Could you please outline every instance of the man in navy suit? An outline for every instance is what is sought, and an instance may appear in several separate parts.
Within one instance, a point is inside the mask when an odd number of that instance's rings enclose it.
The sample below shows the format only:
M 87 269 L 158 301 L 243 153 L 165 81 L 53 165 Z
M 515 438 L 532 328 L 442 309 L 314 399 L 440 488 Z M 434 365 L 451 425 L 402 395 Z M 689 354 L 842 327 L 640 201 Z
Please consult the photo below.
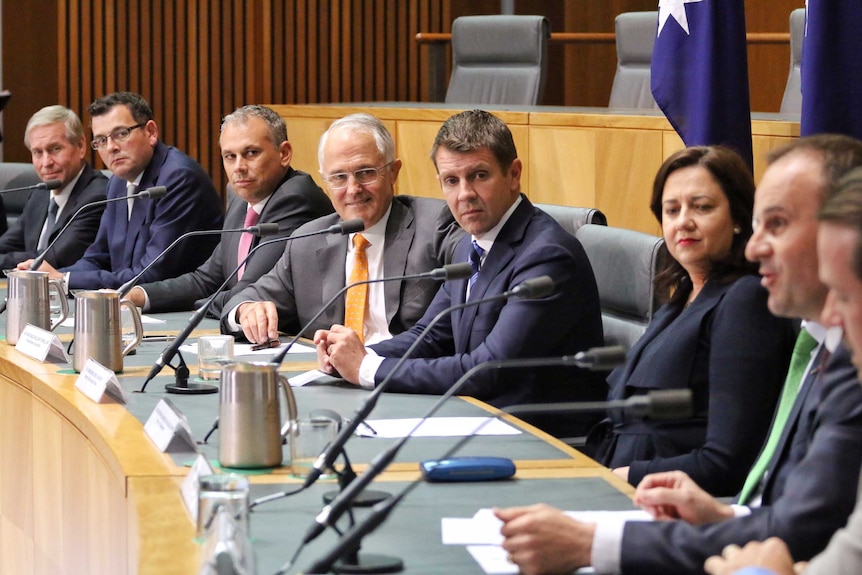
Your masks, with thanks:
M 219 229 L 223 224 L 222 203 L 211 181 L 199 164 L 177 149 L 159 141 L 158 129 L 150 106 L 141 95 L 129 92 L 117 92 L 98 99 L 87 108 L 92 118 L 93 147 L 113 174 L 108 183 L 108 198 L 123 197 L 156 186 L 166 186 L 167 194 L 159 199 L 134 198 L 109 203 L 102 217 L 95 241 L 78 261 L 58 270 L 45 262 L 40 268 L 54 277 L 64 278 L 68 289 L 117 288 L 140 272 L 181 234 L 194 230 Z M 185 239 L 144 274 L 140 281 L 153 281 L 176 276 L 196 268 L 210 255 L 219 241 L 219 235 L 204 235 Z M 18 266 L 26 270 L 29 261 Z
M 224 229 L 235 229 L 263 223 L 274 223 L 279 225 L 278 235 L 266 238 L 290 236 L 299 225 L 334 212 L 331 201 L 307 173 L 293 169 L 290 165 L 292 150 L 284 120 L 272 110 L 263 106 L 252 105 L 239 108 L 224 118 L 221 129 L 220 143 L 223 165 L 234 192 L 229 197 Z M 242 235 L 226 233 L 208 260 L 194 271 L 176 277 L 138 286 L 128 292 L 128 299 L 146 311 L 157 312 L 188 310 L 210 297 L 237 267 Z M 214 300 L 210 312 L 219 317 L 223 304 L 231 297 L 272 269 L 284 251 L 283 243 L 275 243 L 257 250 L 240 273 L 234 274 L 227 286 Z M 244 256 L 260 241 L 256 236 L 245 244 Z
M 803 138 L 773 152 L 755 196 L 753 233 L 746 250 L 746 257 L 758 263 L 763 285 L 769 291 L 768 307 L 776 315 L 804 318 L 804 327 L 819 343 L 810 358 L 793 405 L 762 478 L 746 505 L 728 505 L 712 498 L 680 470 L 646 476 L 638 487 L 634 501 L 660 519 L 677 520 L 581 523 L 546 505 L 497 510 L 510 559 L 526 574 L 569 572 L 591 563 L 599 573 L 702 573 L 705 560 L 730 544 L 740 545 L 774 535 L 784 538 L 796 559 L 808 559 L 823 549 L 835 529 L 845 524 L 855 501 L 862 454 L 862 392 L 848 351 L 840 344 L 841 332 L 817 323 L 829 292 L 818 276 L 817 239 L 817 212 L 842 175 L 862 164 L 862 142 L 843 136 L 818 136 Z
M 404 333 L 366 349 L 354 332 L 341 324 L 315 334 L 320 366 L 325 372 L 337 373 L 351 383 L 372 387 L 391 374 L 389 391 L 442 394 L 471 368 L 486 361 L 502 359 L 569 355 L 603 343 L 599 298 L 591 266 L 580 243 L 543 212 L 534 207 L 520 191 L 522 168 L 511 133 L 505 123 L 485 111 L 473 110 L 450 117 L 438 131 L 431 152 L 443 194 L 454 217 L 469 236 L 461 240 L 455 252 L 455 261 L 474 261 L 474 278 L 448 282 L 441 286 L 425 314 L 414 327 Z M 574 368 L 552 368 L 529 370 L 487 370 L 476 375 L 460 391 L 498 406 L 535 402 L 599 399 L 608 393 L 603 380 Z M 545 299 L 496 301 L 470 306 L 446 316 L 433 328 L 397 373 L 391 369 L 435 316 L 447 307 L 500 294 L 527 280 L 547 275 L 556 283 L 554 293 Z M 587 424 L 570 419 L 564 422 L 545 417 L 538 424 L 554 434 L 584 433 Z
M 88 203 L 105 199 L 108 179 L 100 172 L 91 168 L 84 159 L 87 151 L 83 125 L 75 112 L 60 105 L 52 105 L 39 110 L 29 119 L 24 136 L 25 146 L 30 150 L 33 166 L 42 181 L 57 179 L 61 181 L 61 187 L 54 190 L 34 190 L 28 198 L 22 214 L 9 230 L 0 237 L 0 269 L 14 268 L 20 262 L 33 258 L 50 244 L 76 211 Z M 45 260 L 56 267 L 68 266 L 78 260 L 95 238 L 104 206 L 98 205 L 83 211 L 57 240 L 45 256 Z

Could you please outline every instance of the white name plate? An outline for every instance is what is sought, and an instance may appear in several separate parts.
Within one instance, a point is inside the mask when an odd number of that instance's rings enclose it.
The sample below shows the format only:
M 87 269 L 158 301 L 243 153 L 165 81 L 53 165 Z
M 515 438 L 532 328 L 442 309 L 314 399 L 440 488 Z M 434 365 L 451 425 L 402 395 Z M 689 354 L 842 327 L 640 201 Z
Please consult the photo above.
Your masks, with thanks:
M 90 399 L 97 403 L 102 403 L 111 398 L 122 404 L 127 403 L 127 398 L 113 371 L 103 366 L 92 358 L 88 358 L 83 370 L 76 380 L 75 387 Z
M 159 401 L 144 426 L 144 431 L 151 440 L 161 452 L 196 452 L 197 448 L 186 417 L 168 399 L 164 398 Z
M 216 472 L 204 455 L 199 453 L 181 486 L 181 495 L 192 522 L 196 523 L 197 519 L 199 494 L 200 489 L 199 480 L 201 476 L 211 475 Z
M 56 335 L 49 331 L 37 327 L 31 324 L 27 324 L 19 337 L 19 339 L 15 346 L 15 349 L 36 360 L 43 362 L 50 356 L 65 362 L 69 363 L 69 357 L 62 343 Z

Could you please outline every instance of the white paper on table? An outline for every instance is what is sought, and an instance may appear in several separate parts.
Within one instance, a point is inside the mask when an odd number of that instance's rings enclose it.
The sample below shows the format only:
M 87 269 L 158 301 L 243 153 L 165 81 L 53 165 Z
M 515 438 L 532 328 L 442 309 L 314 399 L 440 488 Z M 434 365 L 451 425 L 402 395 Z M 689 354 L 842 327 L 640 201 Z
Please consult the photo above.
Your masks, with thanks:
M 142 324 L 162 324 L 166 323 L 165 320 L 160 319 L 142 314 L 141 319 Z M 74 317 L 68 317 L 59 325 L 62 327 L 74 328 Z
M 290 378 L 288 378 L 288 382 L 291 387 L 300 387 L 321 378 L 330 378 L 332 377 L 319 370 L 312 370 L 300 374 Z
M 267 347 L 256 351 L 252 351 L 253 344 L 234 344 L 234 356 L 259 355 L 273 355 L 283 349 L 284 343 L 279 347 Z M 288 354 L 295 353 L 315 353 L 316 351 L 314 347 L 303 344 L 295 343 L 288 352 Z M 197 355 L 198 346 L 197 342 L 184 343 L 180 348 L 180 351 Z
M 518 435 L 523 433 L 516 428 L 498 419 L 486 417 L 433 417 L 425 420 L 422 424 L 411 436 L 416 437 L 461 437 L 473 435 Z M 366 437 L 391 438 L 405 438 L 421 420 L 420 418 L 407 418 L 405 419 L 383 419 L 367 420 L 368 425 L 377 432 L 373 434 L 368 427 L 358 428 L 355 434 Z

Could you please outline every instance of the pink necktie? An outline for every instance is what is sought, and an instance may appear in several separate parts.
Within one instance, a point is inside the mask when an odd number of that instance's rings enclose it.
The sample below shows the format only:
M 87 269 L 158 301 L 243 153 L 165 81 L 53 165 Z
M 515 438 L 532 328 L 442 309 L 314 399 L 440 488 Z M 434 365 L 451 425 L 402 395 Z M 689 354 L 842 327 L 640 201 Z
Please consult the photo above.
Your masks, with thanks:
M 238 247 L 237 258 L 237 263 L 242 262 L 244 258 L 246 258 L 250 250 L 254 236 L 254 234 L 245 232 L 241 235 Z M 245 228 L 257 225 L 260 215 L 249 205 L 243 226 Z M 244 263 L 237 273 L 237 280 L 240 280 L 244 273 L 245 265 Z

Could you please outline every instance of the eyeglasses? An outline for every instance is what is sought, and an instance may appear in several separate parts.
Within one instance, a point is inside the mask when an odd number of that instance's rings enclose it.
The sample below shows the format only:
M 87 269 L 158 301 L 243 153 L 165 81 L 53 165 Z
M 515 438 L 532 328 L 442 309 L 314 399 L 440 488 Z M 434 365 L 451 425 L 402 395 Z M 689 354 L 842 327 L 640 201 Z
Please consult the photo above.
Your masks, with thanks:
M 100 150 L 107 147 L 107 143 L 109 138 L 115 142 L 122 142 L 127 140 L 130 136 L 132 131 L 135 129 L 144 127 L 147 123 L 141 123 L 128 127 L 115 128 L 109 135 L 94 138 L 91 142 L 91 147 L 95 150 Z
M 352 172 L 343 172 L 331 174 L 323 178 L 331 189 L 339 190 L 347 187 L 349 183 L 349 179 L 351 175 L 358 184 L 363 185 L 368 185 L 377 181 L 380 177 L 380 172 L 391 165 L 394 160 L 384 165 L 376 168 L 365 168 Z

